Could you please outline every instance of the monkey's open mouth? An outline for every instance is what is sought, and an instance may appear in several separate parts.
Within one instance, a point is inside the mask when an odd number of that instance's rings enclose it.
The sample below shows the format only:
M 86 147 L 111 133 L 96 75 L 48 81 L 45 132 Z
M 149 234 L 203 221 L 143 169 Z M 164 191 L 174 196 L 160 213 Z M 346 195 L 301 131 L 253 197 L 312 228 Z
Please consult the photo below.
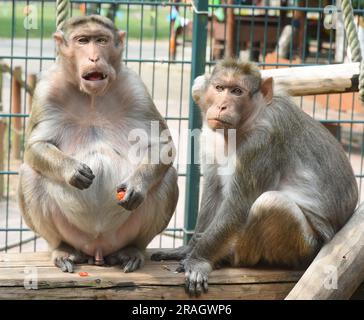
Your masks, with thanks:
M 103 80 L 107 78 L 107 75 L 103 73 L 94 71 L 96 72 L 90 72 L 83 75 L 82 78 L 88 81 L 98 81 Z

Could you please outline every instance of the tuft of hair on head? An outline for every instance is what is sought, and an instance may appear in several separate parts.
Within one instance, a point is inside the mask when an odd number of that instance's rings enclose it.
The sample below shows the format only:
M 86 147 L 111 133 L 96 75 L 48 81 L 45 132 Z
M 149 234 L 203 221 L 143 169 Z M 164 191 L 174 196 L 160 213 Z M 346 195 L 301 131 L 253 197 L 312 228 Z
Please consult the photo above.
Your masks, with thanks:
M 225 58 L 225 59 L 218 61 L 214 69 L 214 72 L 223 69 L 228 69 L 232 70 L 241 74 L 254 76 L 258 78 L 262 77 L 260 71 L 258 67 L 255 63 L 249 61 L 245 61 L 232 58 Z
M 218 61 L 215 66 L 212 72 L 212 77 L 219 74 L 223 72 L 231 72 L 238 76 L 242 75 L 249 79 L 252 86 L 252 90 L 254 91 L 259 89 L 262 80 L 261 75 L 260 69 L 258 67 L 255 63 L 249 61 L 245 61 L 233 58 L 225 58 L 225 59 Z
M 65 23 L 61 30 L 64 34 L 67 40 L 69 34 L 74 28 L 90 23 L 94 23 L 104 27 L 108 29 L 113 33 L 115 41 L 117 38 L 118 40 L 118 30 L 115 26 L 113 22 L 108 18 L 100 15 L 90 15 L 86 16 L 81 16 L 69 18 Z

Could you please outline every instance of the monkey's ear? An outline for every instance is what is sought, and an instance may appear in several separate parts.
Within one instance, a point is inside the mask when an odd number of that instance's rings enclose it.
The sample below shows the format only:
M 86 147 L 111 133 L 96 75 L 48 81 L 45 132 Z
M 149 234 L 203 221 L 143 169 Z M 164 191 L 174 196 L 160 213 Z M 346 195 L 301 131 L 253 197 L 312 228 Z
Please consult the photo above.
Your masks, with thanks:
M 59 30 L 57 31 L 53 34 L 53 39 L 54 37 L 57 46 L 58 46 L 62 45 L 65 41 L 63 32 Z
M 260 89 L 265 101 L 267 101 L 266 102 L 268 106 L 271 102 L 273 97 L 273 79 L 272 77 L 268 77 L 270 78 L 263 79 L 261 84 L 261 88 Z
M 120 31 L 122 30 L 118 31 L 119 39 L 121 43 L 124 43 L 125 35 L 126 37 L 126 32 L 124 31 Z
M 206 74 L 204 75 L 202 75 L 195 78 L 192 88 L 192 97 L 197 105 L 202 95 L 205 90 L 210 77 L 210 75 Z

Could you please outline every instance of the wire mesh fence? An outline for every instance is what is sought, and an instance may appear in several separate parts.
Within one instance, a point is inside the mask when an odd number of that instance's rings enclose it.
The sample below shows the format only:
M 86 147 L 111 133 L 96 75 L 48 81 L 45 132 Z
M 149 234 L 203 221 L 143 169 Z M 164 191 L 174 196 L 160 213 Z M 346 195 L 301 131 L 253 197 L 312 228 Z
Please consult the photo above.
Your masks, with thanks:
M 157 1 L 78 1 L 71 1 L 71 16 L 95 13 L 107 16 L 113 20 L 117 27 L 127 32 L 123 58 L 124 63 L 137 72 L 145 83 L 158 109 L 166 119 L 177 147 L 177 156 L 175 164 L 179 174 L 180 197 L 176 211 L 166 231 L 154 239 L 150 247 L 175 247 L 181 245 L 184 239 L 193 229 L 198 206 L 200 178 L 198 166 L 186 165 L 189 150 L 188 128 L 198 127 L 200 123 L 199 115 L 190 98 L 191 77 L 210 70 L 216 61 L 226 55 L 238 56 L 256 61 L 263 68 L 275 68 L 347 62 L 351 58 L 346 49 L 346 40 L 338 1 L 284 1 L 266 0 L 224 1 L 177 1 L 173 2 Z M 0 251 L 33 251 L 46 249 L 45 242 L 30 231 L 21 219 L 16 198 L 19 166 L 22 162 L 27 119 L 31 109 L 32 91 L 39 72 L 49 67 L 54 61 L 55 49 L 51 34 L 55 31 L 56 1 L 0 1 Z M 356 92 L 295 98 L 299 106 L 316 119 L 324 123 L 343 145 L 353 166 L 361 193 L 363 176 L 363 157 L 364 115 Z M 355 18 L 360 38 L 364 29 L 362 1 L 353 1 Z

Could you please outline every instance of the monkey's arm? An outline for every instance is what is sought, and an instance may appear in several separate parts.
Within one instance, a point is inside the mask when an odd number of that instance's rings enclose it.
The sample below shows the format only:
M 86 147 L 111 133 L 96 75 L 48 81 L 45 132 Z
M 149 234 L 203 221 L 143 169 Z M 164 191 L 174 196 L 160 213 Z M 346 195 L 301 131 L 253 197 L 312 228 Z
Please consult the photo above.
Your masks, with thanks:
M 185 290 L 191 295 L 200 295 L 202 291 L 207 292 L 208 284 L 208 275 L 213 269 L 215 264 L 221 259 L 228 256 L 231 251 L 231 245 L 235 235 L 236 235 L 240 226 L 241 229 L 249 208 L 247 199 L 241 195 L 234 194 L 235 190 L 231 190 L 234 197 L 229 196 L 222 202 L 221 206 L 217 211 L 208 227 L 200 234 L 192 249 L 186 259 L 181 261 L 180 266 L 176 271 L 185 271 Z
M 91 185 L 94 176 L 90 168 L 86 165 L 66 155 L 62 152 L 54 145 L 48 142 L 44 142 L 40 141 L 28 146 L 25 153 L 25 161 L 35 170 L 47 177 L 59 181 L 64 181 L 81 190 L 87 188 Z
M 188 244 L 191 251 L 199 239 L 211 223 L 216 215 L 219 208 L 221 204 L 222 199 L 221 194 L 221 187 L 219 183 L 218 179 L 216 179 L 217 169 L 215 165 L 210 165 L 208 169 L 205 167 L 203 189 L 201 199 L 201 205 L 198 214 L 196 226 L 192 237 Z
M 207 260 L 213 264 L 225 255 L 229 251 L 226 247 L 231 245 L 231 240 L 234 236 L 239 228 L 242 228 L 244 222 L 248 214 L 250 200 L 240 191 L 231 186 L 231 194 L 226 197 L 222 202 L 220 208 L 216 210 L 215 214 L 211 211 L 209 217 L 206 210 L 205 219 L 210 221 L 206 228 L 206 221 L 199 219 L 201 226 L 205 225 L 205 229 L 203 229 L 197 224 L 195 233 L 197 233 L 197 239 L 191 252 L 191 258 L 202 258 Z
M 62 152 L 56 145 L 60 135 L 64 129 L 59 120 L 57 109 L 45 108 L 41 108 L 38 104 L 33 105 L 33 109 L 28 128 L 28 141 L 26 145 L 24 157 L 26 163 L 30 165 L 33 169 L 48 178 L 62 182 L 66 182 L 75 187 L 82 189 L 88 188 L 91 184 L 94 176 L 91 170 L 88 166 L 69 156 Z
M 152 254 L 151 259 L 155 261 L 168 260 L 181 260 L 186 258 L 191 252 L 201 236 L 211 223 L 215 215 L 221 201 L 220 190 L 220 186 L 218 180 L 216 179 L 217 169 L 215 165 L 209 165 L 211 166 L 205 167 L 204 174 L 203 193 L 202 191 L 201 206 L 197 218 L 197 222 L 193 236 L 187 244 L 177 248 L 160 250 Z

